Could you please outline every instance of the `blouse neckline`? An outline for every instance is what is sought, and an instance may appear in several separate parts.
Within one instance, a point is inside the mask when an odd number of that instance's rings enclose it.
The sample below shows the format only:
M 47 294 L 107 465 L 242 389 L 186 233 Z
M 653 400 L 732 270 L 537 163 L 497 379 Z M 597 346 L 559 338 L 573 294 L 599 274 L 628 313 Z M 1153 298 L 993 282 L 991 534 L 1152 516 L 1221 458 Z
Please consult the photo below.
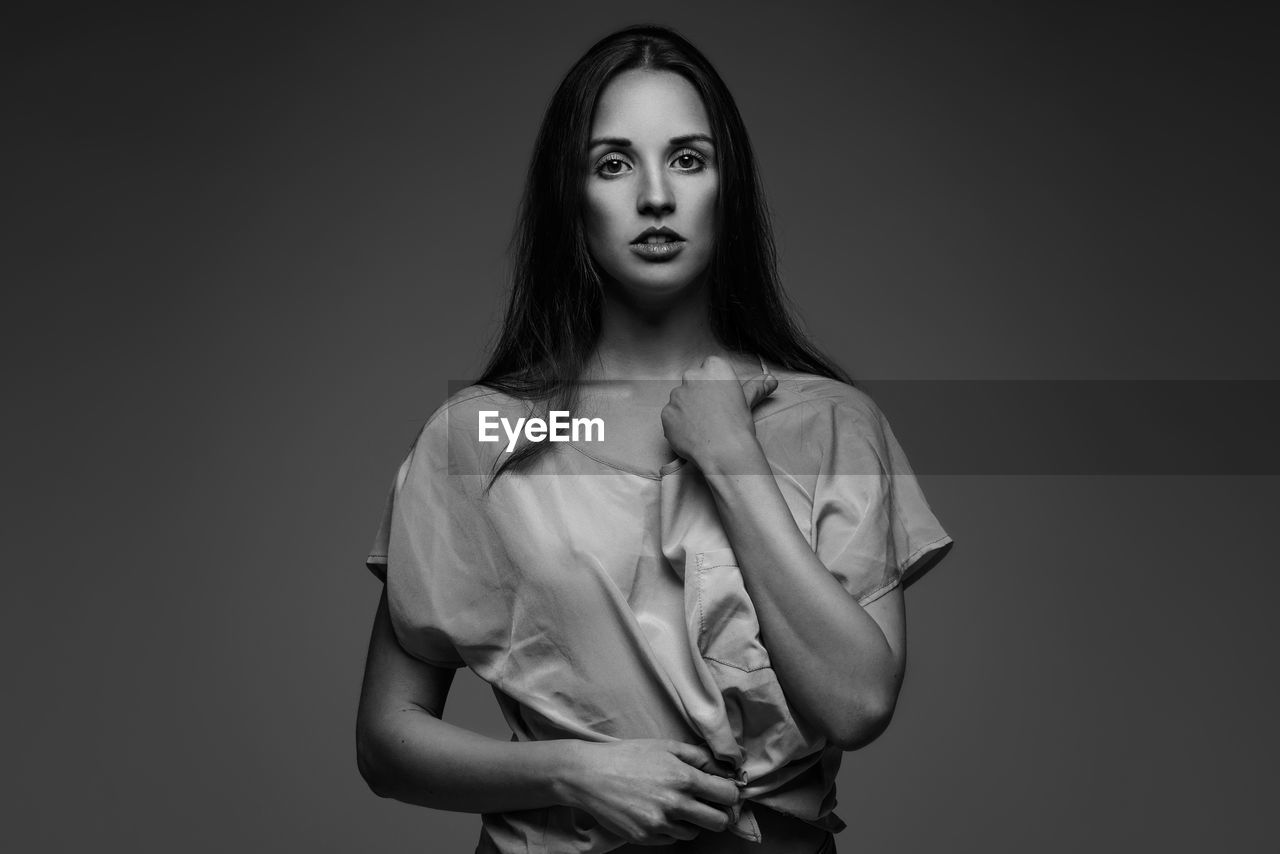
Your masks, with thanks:
M 657 481 L 670 474 L 683 468 L 689 461 L 678 457 L 662 465 L 656 471 L 646 471 L 637 466 L 633 466 L 627 463 L 607 460 L 588 452 L 575 442 L 569 441 L 564 444 L 586 457 L 607 468 Z
M 587 451 L 576 442 L 568 441 L 567 445 L 574 450 L 606 468 L 656 481 L 660 481 L 666 476 L 682 469 L 687 465 L 687 460 L 677 457 L 663 464 L 655 471 L 642 469 L 627 462 L 622 462 L 607 460 Z M 771 374 L 762 357 L 757 353 L 756 358 L 760 365 L 762 374 L 767 375 Z

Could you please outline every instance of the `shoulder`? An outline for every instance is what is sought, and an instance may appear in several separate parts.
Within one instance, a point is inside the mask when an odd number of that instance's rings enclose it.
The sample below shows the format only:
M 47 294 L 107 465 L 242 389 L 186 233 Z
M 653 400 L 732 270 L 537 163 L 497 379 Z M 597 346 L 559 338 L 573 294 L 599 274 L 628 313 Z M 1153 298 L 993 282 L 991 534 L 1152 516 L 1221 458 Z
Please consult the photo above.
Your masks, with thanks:
M 531 401 L 508 393 L 484 386 L 472 384 L 456 391 L 434 410 L 424 425 L 424 433 L 435 436 L 476 435 L 482 419 L 506 418 L 513 422 L 520 418 L 534 415 L 535 406 Z
M 879 473 L 890 457 L 891 432 L 880 408 L 866 391 L 840 381 L 805 373 L 775 370 L 779 384 L 773 395 L 753 412 L 757 434 L 771 463 L 780 470 L 796 475 L 835 471 Z
M 421 429 L 411 453 L 436 459 L 438 465 L 446 464 L 453 473 L 476 473 L 486 470 L 497 453 L 493 445 L 479 442 L 478 437 L 484 419 L 506 418 L 512 421 L 528 415 L 530 404 L 521 398 L 484 386 L 472 384 L 454 392 L 432 412 Z
M 868 393 L 852 385 L 830 378 L 796 371 L 774 370 L 773 374 L 778 380 L 778 387 L 770 397 L 755 410 L 755 420 L 776 419 L 783 421 L 795 421 L 816 419 L 860 422 L 876 426 L 883 422 L 883 413 Z
M 497 410 L 505 414 L 528 408 L 526 402 L 509 394 L 484 386 L 472 384 L 454 392 L 432 412 L 425 424 L 426 428 L 442 429 L 447 426 L 452 428 L 465 423 L 474 424 L 482 411 Z

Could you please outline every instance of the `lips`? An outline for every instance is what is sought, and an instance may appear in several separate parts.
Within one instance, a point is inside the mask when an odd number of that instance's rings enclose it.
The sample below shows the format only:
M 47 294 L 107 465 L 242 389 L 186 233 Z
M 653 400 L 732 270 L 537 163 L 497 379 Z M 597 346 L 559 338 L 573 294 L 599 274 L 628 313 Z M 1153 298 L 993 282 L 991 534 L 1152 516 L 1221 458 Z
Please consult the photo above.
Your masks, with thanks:
M 686 240 L 678 232 L 666 227 L 650 227 L 640 234 L 630 244 L 634 246 L 641 245 L 657 245 Z

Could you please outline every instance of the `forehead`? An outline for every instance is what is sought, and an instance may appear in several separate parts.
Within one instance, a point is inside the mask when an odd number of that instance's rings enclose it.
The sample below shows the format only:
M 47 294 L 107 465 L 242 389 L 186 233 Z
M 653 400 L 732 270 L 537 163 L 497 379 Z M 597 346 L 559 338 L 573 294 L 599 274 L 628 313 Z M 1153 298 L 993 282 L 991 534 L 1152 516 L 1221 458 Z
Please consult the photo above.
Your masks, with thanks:
M 591 136 L 614 136 L 640 140 L 651 138 L 663 141 L 673 136 L 695 133 L 711 134 L 709 118 L 698 92 L 690 82 L 678 74 L 667 71 L 631 70 L 619 74 L 607 83 L 599 98 L 592 123 Z

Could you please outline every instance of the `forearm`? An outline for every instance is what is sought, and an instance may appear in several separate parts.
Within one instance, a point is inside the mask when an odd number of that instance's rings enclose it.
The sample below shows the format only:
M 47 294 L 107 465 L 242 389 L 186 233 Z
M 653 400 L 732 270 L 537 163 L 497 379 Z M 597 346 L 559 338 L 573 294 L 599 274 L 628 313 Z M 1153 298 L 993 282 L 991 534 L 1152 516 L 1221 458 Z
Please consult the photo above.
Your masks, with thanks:
M 420 707 L 413 706 L 386 713 L 384 719 L 373 725 L 361 727 L 360 768 L 373 790 L 381 796 L 431 808 L 475 813 L 516 811 L 569 803 L 569 780 L 575 772 L 581 742 L 570 740 L 514 742 L 490 738 L 441 720 Z
M 847 747 L 866 742 L 868 732 L 880 730 L 896 699 L 898 687 L 893 651 L 879 625 L 840 584 L 818 558 L 798 528 L 757 442 L 751 437 L 721 457 L 700 463 L 737 558 L 744 582 L 756 610 L 762 635 L 775 671 L 791 705 L 835 742 Z

